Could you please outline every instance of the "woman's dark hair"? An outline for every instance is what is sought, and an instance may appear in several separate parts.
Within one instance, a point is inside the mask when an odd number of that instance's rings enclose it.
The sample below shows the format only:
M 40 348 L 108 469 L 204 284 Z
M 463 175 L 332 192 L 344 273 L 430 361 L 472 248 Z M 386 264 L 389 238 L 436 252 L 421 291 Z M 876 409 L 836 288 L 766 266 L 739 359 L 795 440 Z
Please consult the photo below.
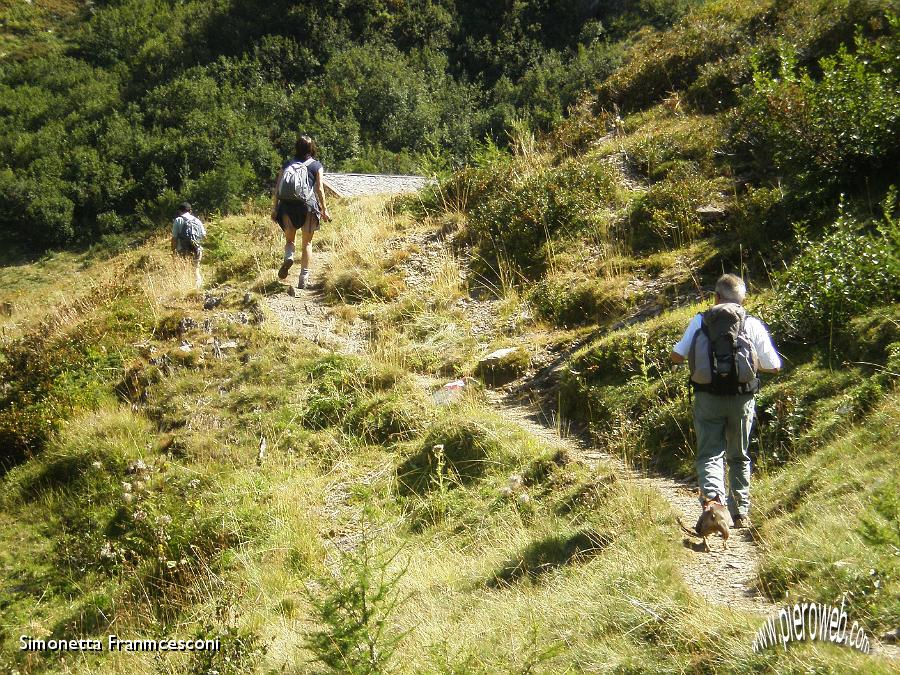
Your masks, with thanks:
M 307 156 L 317 157 L 318 153 L 318 149 L 316 143 L 308 135 L 301 135 L 296 142 L 295 147 L 295 156 L 299 158 L 303 158 Z

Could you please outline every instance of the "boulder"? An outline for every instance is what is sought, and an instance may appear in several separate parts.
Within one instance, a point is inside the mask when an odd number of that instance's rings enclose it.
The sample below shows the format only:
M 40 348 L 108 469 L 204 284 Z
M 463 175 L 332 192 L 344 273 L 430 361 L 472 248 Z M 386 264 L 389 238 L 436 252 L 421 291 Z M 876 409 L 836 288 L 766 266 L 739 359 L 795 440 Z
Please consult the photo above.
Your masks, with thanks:
M 516 346 L 497 350 L 481 358 L 476 369 L 476 374 L 489 386 L 495 387 L 504 385 L 518 378 L 526 372 L 530 364 L 530 358 L 527 352 L 520 347 Z
M 702 222 L 706 223 L 715 222 L 723 219 L 726 215 L 726 211 L 722 208 L 710 204 L 696 208 L 696 212 Z

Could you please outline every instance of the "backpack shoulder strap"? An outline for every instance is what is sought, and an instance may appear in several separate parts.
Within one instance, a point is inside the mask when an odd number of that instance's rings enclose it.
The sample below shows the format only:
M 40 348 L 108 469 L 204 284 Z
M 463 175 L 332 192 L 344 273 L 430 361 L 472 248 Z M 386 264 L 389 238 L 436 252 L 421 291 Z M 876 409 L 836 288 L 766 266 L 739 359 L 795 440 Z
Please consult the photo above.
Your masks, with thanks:
M 698 314 L 700 317 L 700 326 L 698 332 L 702 331 L 708 338 L 709 336 L 708 309 L 707 311 L 699 312 Z

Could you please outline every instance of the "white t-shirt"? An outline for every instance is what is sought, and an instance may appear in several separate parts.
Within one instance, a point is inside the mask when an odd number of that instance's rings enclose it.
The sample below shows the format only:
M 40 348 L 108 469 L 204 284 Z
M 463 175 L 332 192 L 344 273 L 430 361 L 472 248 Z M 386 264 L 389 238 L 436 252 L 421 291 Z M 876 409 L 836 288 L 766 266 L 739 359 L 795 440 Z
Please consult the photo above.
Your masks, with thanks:
M 757 351 L 760 368 L 767 370 L 781 369 L 782 364 L 781 360 L 764 325 L 756 318 L 748 315 L 745 322 L 745 329 L 747 334 Z M 701 315 L 697 314 L 693 317 L 680 341 L 674 346 L 673 351 L 683 357 L 687 358 L 694 335 L 701 328 L 702 320 Z

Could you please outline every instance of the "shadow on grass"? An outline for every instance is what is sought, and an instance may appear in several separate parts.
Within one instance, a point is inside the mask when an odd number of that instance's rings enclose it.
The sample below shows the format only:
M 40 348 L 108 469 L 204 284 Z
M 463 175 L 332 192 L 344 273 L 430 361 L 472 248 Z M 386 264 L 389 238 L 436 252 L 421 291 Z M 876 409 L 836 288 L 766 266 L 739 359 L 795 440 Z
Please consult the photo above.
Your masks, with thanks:
M 451 477 L 451 483 L 467 484 L 483 476 L 491 465 L 496 464 L 504 452 L 500 442 L 490 431 L 476 421 L 464 419 L 447 420 L 431 430 L 417 451 L 397 467 L 398 489 L 402 495 L 418 494 L 423 496 L 438 484 L 439 474 Z
M 93 458 L 87 454 L 61 456 L 46 462 L 39 472 L 30 480 L 22 484 L 21 495 L 27 501 L 34 500 L 48 491 L 64 488 L 80 478 L 83 473 L 90 467 Z
M 127 250 L 142 247 L 159 234 L 157 230 L 130 229 L 124 232 L 108 234 L 91 239 L 87 239 L 66 245 L 54 247 L 43 247 L 39 245 L 32 245 L 11 237 L 0 237 L 0 267 L 32 265 L 47 257 L 51 257 L 59 253 L 67 252 L 80 257 L 80 268 L 85 269 L 96 262 L 108 259 Z
M 612 543 L 613 539 L 611 535 L 589 529 L 570 534 L 555 534 L 529 544 L 517 555 L 506 561 L 492 576 L 487 582 L 489 588 L 502 588 L 525 578 L 538 579 L 549 572 L 564 566 L 584 561 L 599 554 Z

